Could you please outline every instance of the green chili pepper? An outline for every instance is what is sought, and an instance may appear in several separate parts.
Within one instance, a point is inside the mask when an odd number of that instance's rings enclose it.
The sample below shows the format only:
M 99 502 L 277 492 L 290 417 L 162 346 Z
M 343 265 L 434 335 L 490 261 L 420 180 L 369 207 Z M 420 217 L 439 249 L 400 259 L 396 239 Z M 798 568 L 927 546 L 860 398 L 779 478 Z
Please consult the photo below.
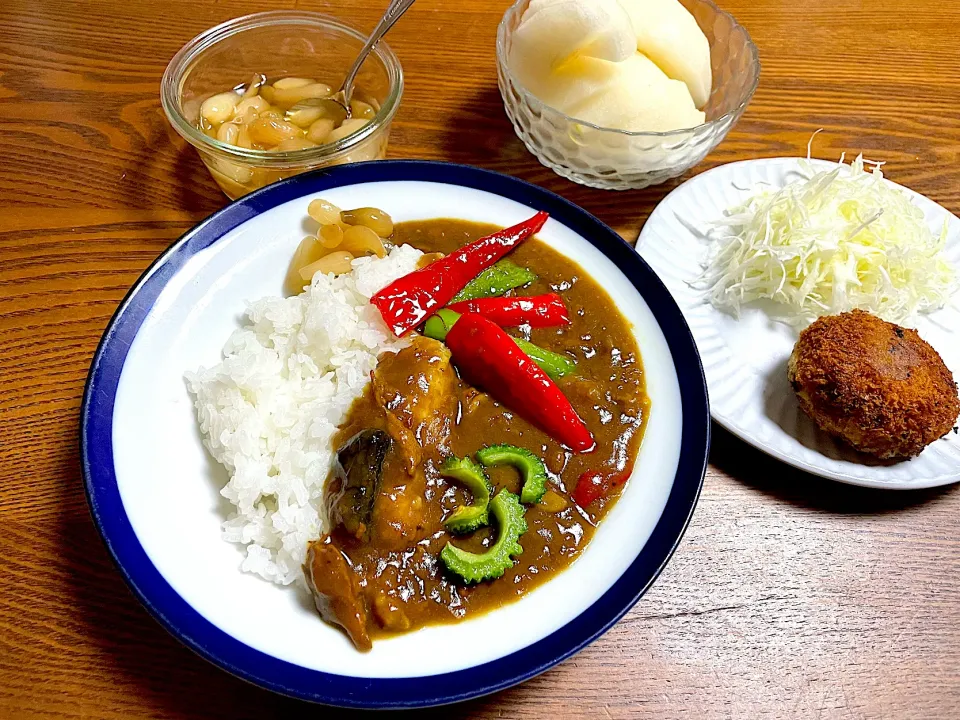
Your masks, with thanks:
M 538 276 L 527 268 L 523 268 L 508 260 L 500 260 L 465 285 L 451 300 L 449 304 L 482 298 L 500 296 L 508 291 L 528 284 L 536 280 Z
M 576 362 L 569 357 L 542 348 L 521 338 L 511 337 L 519 348 L 527 355 L 554 381 L 560 378 L 573 373 L 576 369 Z M 423 331 L 426 336 L 440 341 L 444 341 L 448 332 L 460 317 L 459 313 L 446 309 L 441 309 L 427 320 Z
M 454 324 L 459 319 L 460 314 L 450 310 L 442 309 L 427 319 L 424 328 L 424 335 L 431 338 L 442 342 L 445 341 L 447 334 Z
M 554 382 L 560 378 L 573 373 L 576 369 L 576 363 L 568 357 L 542 348 L 521 338 L 512 338 L 521 350 L 529 356 Z

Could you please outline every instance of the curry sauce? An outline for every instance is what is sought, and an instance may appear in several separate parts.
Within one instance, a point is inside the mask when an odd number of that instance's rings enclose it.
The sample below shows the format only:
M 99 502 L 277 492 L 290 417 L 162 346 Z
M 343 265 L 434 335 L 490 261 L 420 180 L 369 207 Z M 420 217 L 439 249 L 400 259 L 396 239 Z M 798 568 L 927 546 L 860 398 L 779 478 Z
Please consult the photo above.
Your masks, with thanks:
M 595 529 L 623 490 L 619 486 L 583 510 L 570 497 L 582 473 L 630 471 L 635 461 L 649 410 L 640 353 L 630 326 L 604 290 L 575 263 L 533 238 L 510 253 L 510 260 L 535 272 L 539 278 L 514 294 L 560 293 L 567 307 L 571 323 L 554 328 L 508 328 L 508 332 L 575 360 L 578 369 L 557 383 L 594 435 L 597 449 L 587 454 L 572 453 L 516 413 L 460 380 L 444 344 L 418 335 L 401 353 L 383 355 L 363 396 L 356 400 L 333 441 L 335 450 L 354 442 L 363 459 L 377 453 L 380 471 L 374 495 L 345 497 L 346 489 L 335 476 L 327 483 L 326 504 L 332 532 L 311 545 L 307 570 L 322 616 L 344 627 L 360 649 L 368 649 L 373 638 L 430 624 L 448 622 L 499 607 L 520 597 L 568 566 L 590 541 Z M 470 503 L 470 494 L 455 482 L 440 476 L 437 468 L 446 456 L 470 456 L 482 447 L 500 443 L 526 448 L 545 460 L 549 489 L 542 502 L 526 507 L 527 532 L 519 539 L 524 551 L 501 578 L 469 587 L 446 573 L 438 555 L 448 541 L 471 552 L 482 552 L 497 538 L 495 526 L 463 536 L 450 535 L 442 525 L 456 507 Z M 392 242 L 407 243 L 427 253 L 447 253 L 499 228 L 489 225 L 447 219 L 397 224 Z M 520 477 L 513 467 L 492 467 L 487 470 L 494 487 L 520 492 Z M 359 501 L 367 509 L 361 521 L 355 513 Z

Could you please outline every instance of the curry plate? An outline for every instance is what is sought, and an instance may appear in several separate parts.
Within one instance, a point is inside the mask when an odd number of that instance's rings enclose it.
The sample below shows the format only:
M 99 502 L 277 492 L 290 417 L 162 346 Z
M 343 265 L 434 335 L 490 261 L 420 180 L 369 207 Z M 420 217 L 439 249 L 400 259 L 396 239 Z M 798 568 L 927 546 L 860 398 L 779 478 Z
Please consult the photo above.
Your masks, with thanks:
M 511 177 L 464 166 L 416 161 L 385 161 L 346 166 L 300 175 L 249 195 L 222 209 L 178 240 L 138 280 L 113 317 L 93 360 L 83 402 L 81 437 L 84 480 L 93 517 L 117 566 L 139 599 L 162 625 L 200 655 L 237 676 L 280 693 L 331 705 L 368 708 L 424 707 L 463 700 L 506 688 L 541 673 L 596 639 L 634 605 L 663 570 L 691 518 L 702 485 L 710 438 L 710 417 L 703 371 L 693 338 L 676 303 L 653 271 L 617 234 L 583 210 L 552 193 Z M 480 616 L 377 641 L 370 653 L 358 653 L 344 634 L 321 621 L 304 589 L 277 587 L 239 570 L 242 552 L 219 536 L 227 505 L 217 493 L 227 477 L 203 449 L 183 371 L 213 364 L 249 300 L 280 293 L 287 265 L 304 233 L 307 203 L 319 194 L 340 206 L 380 206 L 398 221 L 447 217 L 509 225 L 529 217 L 532 209 L 548 211 L 551 217 L 538 236 L 577 262 L 604 287 L 633 326 L 645 368 L 651 412 L 635 470 L 623 494 L 579 559 L 567 570 L 514 603 Z

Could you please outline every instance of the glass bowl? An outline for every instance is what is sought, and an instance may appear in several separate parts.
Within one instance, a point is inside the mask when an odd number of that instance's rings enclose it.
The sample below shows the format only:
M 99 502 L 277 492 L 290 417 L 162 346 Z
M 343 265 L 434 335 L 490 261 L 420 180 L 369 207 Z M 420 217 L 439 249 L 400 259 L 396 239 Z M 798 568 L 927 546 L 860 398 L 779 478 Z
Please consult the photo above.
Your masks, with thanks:
M 194 38 L 177 53 L 166 68 L 161 85 L 161 102 L 173 129 L 194 146 L 216 182 L 231 200 L 275 181 L 316 168 L 385 157 L 390 125 L 402 95 L 403 77 L 399 60 L 383 40 L 360 69 L 355 86 L 379 106 L 370 122 L 344 138 L 318 147 L 280 152 L 242 148 L 213 139 L 195 127 L 203 99 L 250 81 L 257 73 L 272 79 L 291 76 L 312 78 L 337 88 L 366 40 L 366 35 L 328 16 L 310 12 L 276 11 L 249 15 L 223 23 Z
M 666 132 L 634 132 L 602 127 L 573 118 L 543 103 L 520 85 L 508 65 L 512 36 L 530 0 L 518 0 L 505 14 L 498 28 L 497 43 L 498 82 L 506 111 L 518 136 L 541 163 L 568 179 L 592 187 L 621 190 L 644 188 L 678 176 L 700 162 L 726 135 L 742 114 L 753 95 L 759 81 L 760 65 L 757 49 L 746 30 L 710 0 L 680 0 L 695 18 L 710 43 L 713 85 L 710 97 L 704 110 L 708 121 L 696 127 Z

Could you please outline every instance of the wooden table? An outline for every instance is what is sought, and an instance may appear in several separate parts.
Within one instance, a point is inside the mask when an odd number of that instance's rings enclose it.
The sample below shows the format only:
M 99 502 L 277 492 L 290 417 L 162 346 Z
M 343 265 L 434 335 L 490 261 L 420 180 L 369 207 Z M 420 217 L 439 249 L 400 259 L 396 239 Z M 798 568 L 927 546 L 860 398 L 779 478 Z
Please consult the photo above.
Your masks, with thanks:
M 159 79 L 167 61 L 184 42 L 211 25 L 246 12 L 294 6 L 336 13 L 359 27 L 372 28 L 383 1 L 207 2 L 200 0 L 73 2 L 3 0 L 0 17 L 0 469 L 0 717 L 287 717 L 305 713 L 328 714 L 245 684 L 194 656 L 155 623 L 131 595 L 108 557 L 87 513 L 78 464 L 78 409 L 91 354 L 119 300 L 145 267 L 181 233 L 226 202 L 193 151 L 171 132 L 158 106 Z M 949 718 L 960 712 L 960 492 L 955 488 L 909 493 L 874 492 L 834 484 L 792 471 L 716 428 L 712 462 L 694 521 L 666 572 L 639 605 L 607 635 L 574 658 L 516 689 L 418 717 L 547 718 L 618 717 Z M 960 39 L 960 4 L 942 0 L 725 0 L 723 4 L 748 27 L 761 50 L 763 73 L 759 91 L 739 125 L 702 168 L 743 158 L 801 154 L 817 127 L 816 154 L 832 159 L 845 149 L 888 161 L 888 175 L 960 213 Z M 390 36 L 406 72 L 406 94 L 392 131 L 390 156 L 460 161 L 507 172 L 547 187 L 588 209 L 633 241 L 652 208 L 676 183 L 637 192 L 602 192 L 571 184 L 537 164 L 515 137 L 501 108 L 495 77 L 494 37 L 506 0 L 420 0 Z

